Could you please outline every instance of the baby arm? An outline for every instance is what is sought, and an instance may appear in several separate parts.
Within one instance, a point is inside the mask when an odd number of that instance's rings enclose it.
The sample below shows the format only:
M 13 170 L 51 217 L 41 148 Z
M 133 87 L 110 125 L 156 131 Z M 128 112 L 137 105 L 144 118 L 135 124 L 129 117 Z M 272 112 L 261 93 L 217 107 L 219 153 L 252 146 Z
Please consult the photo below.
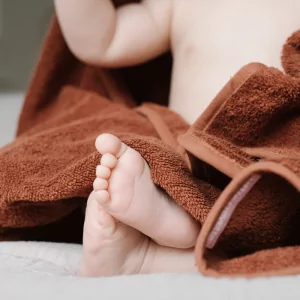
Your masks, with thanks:
M 74 55 L 84 62 L 95 65 L 107 67 L 121 67 L 128 66 L 144 62 L 161 54 L 169 49 L 169 36 L 171 13 L 171 4 L 172 0 L 144 0 L 138 4 L 128 4 L 116 9 L 111 0 L 55 0 L 56 12 L 64 35 L 67 43 Z

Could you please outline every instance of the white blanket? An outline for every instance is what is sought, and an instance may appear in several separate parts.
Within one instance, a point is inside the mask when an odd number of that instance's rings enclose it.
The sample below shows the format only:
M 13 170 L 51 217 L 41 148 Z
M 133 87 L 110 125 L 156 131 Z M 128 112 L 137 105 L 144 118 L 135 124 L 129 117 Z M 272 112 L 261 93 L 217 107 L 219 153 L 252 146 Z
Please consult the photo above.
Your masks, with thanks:
M 76 276 L 82 250 L 80 245 L 44 243 L 12 242 L 14 243 L 0 243 L 0 273 L 1 299 L 19 299 L 42 300 L 67 299 L 74 300 L 81 299 L 96 300 L 109 299 L 127 299 L 134 300 L 147 299 L 198 300 L 253 300 L 267 299 L 265 300 L 300 299 L 300 276 L 269 278 L 261 278 L 252 280 L 240 279 L 221 279 L 205 278 L 199 274 L 161 274 L 126 276 L 122 276 L 107 278 L 98 278 L 92 279 L 80 278 Z

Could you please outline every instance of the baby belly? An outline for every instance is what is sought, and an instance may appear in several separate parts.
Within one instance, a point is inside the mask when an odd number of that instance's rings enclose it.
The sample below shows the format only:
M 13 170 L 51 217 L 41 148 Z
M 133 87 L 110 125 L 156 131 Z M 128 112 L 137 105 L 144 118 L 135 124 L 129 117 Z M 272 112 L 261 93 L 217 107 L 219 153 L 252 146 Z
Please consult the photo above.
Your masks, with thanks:
M 191 33 L 192 42 L 198 50 L 198 54 L 197 65 L 192 67 L 197 69 L 197 86 L 194 94 L 198 97 L 191 97 L 187 98 L 189 103 L 185 103 L 186 108 L 183 116 L 187 121 L 192 122 L 203 112 L 215 96 L 235 73 L 243 66 L 251 62 L 259 62 L 266 65 L 282 69 L 280 58 L 283 45 L 288 37 L 295 31 L 300 29 L 300 0 L 266 0 L 262 1 L 258 0 L 252 0 L 246 1 L 236 0 L 218 1 L 217 5 L 215 1 L 203 1 L 203 9 L 197 13 L 199 21 L 193 26 L 194 30 Z M 176 111 L 180 110 L 177 106 Z

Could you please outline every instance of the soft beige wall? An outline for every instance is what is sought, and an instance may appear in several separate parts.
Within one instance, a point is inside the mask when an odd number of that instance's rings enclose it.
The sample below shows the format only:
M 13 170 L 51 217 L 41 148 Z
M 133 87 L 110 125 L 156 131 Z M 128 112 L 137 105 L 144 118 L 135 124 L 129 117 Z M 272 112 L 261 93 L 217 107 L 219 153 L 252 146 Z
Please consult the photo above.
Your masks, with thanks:
M 50 20 L 53 10 L 53 0 L 0 0 L 0 10 L 1 8 L 0 18 L 0 91 L 21 91 L 26 89 L 31 73 L 37 59 L 42 41 Z

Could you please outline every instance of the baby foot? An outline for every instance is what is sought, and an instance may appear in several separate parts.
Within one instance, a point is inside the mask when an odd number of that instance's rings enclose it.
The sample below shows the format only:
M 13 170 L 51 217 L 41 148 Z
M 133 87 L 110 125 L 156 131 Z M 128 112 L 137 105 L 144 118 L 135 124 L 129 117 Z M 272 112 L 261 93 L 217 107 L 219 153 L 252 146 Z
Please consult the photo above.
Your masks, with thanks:
M 94 190 L 88 199 L 84 229 L 83 244 L 83 257 L 81 271 L 82 276 L 109 276 L 119 274 L 126 274 L 164 272 L 182 272 L 195 271 L 193 248 L 187 250 L 175 249 L 158 245 L 152 241 L 156 240 L 162 244 L 179 247 L 189 247 L 193 246 L 199 230 L 198 225 L 192 218 L 154 185 L 151 178 L 149 169 L 144 159 L 134 150 L 128 147 L 115 137 L 111 135 L 106 134 L 100 136 L 96 142 L 96 147 L 102 155 L 101 163 L 96 170 L 97 177 L 94 183 Z M 151 240 L 140 232 L 142 231 L 149 236 Z
M 94 182 L 95 197 L 104 210 L 121 222 L 137 229 L 154 240 L 159 244 L 171 247 L 184 248 L 189 248 L 194 246 L 199 232 L 199 224 L 185 211 L 180 207 L 165 193 L 160 190 L 152 181 L 149 168 L 146 162 L 138 152 L 124 144 L 115 136 L 108 134 L 101 134 L 96 141 L 96 148 L 102 154 L 101 163 L 97 168 L 96 173 L 97 177 Z
M 102 209 L 98 203 L 94 192 L 92 192 L 87 203 L 83 242 L 83 254 L 82 263 L 80 271 L 81 276 L 89 277 L 110 276 L 117 275 L 147 273 L 170 272 L 192 272 L 196 271 L 193 249 L 177 249 L 161 246 L 156 244 L 143 234 L 137 230 L 116 220 Z
M 88 200 L 86 211 L 86 216 L 84 228 L 83 245 L 83 256 L 80 275 L 86 277 L 111 276 L 121 274 L 136 274 L 144 271 L 143 268 L 144 261 L 148 250 L 150 241 L 148 237 L 137 231 L 137 230 L 117 221 L 111 216 L 103 210 L 96 200 L 95 192 L 92 192 Z

